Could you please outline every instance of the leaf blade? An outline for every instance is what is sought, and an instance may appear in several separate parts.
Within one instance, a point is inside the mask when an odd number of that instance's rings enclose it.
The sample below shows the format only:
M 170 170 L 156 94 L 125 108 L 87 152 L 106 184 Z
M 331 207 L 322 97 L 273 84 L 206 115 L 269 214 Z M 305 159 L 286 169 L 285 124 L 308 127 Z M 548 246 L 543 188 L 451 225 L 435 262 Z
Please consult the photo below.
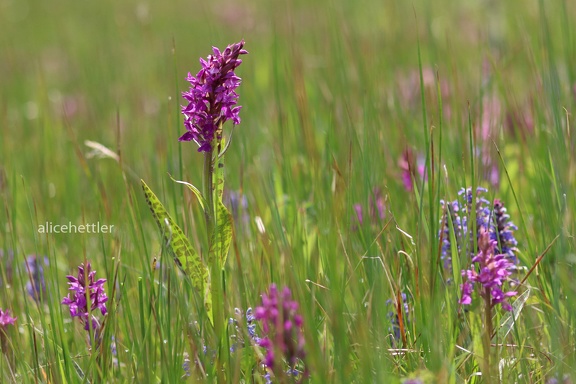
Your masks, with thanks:
M 211 240 L 211 246 L 209 256 L 209 263 L 211 263 L 214 257 L 218 257 L 219 264 L 220 268 L 223 268 L 226 262 L 233 235 L 232 230 L 232 216 L 231 214 L 223 203 L 224 177 L 224 155 L 220 155 L 218 159 L 215 172 L 216 177 L 215 184 L 215 217 L 215 221 L 216 227 Z
M 190 183 L 183 181 L 174 179 L 169 173 L 169 177 L 175 182 L 186 186 L 192 191 L 197 198 L 200 204 L 202 209 L 205 210 L 206 204 L 205 198 L 202 194 L 199 189 Z
M 506 315 L 502 320 L 498 332 L 498 337 L 503 340 L 510 332 L 513 328 L 530 295 L 531 291 L 529 288 L 519 296 L 512 304 L 513 310 Z
M 168 213 L 161 202 L 144 181 L 141 180 L 142 186 L 147 203 L 162 234 L 162 237 L 176 264 L 184 274 L 191 279 L 193 287 L 200 293 L 204 295 L 204 305 L 208 312 L 210 318 L 212 321 L 212 307 L 208 269 L 180 227 L 175 222 Z

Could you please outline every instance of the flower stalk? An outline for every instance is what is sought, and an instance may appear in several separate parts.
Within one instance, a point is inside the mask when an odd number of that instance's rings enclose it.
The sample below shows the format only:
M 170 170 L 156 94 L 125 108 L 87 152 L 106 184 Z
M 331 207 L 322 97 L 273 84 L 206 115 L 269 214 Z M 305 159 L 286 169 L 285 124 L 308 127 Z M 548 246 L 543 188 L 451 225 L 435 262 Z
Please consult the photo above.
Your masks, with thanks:
M 472 296 L 475 286 L 479 287 L 478 291 L 483 303 L 484 325 L 484 331 L 482 335 L 482 341 L 484 353 L 483 360 L 483 375 L 488 383 L 492 382 L 490 358 L 491 348 L 491 340 L 493 332 L 493 325 L 492 320 L 494 307 L 499 304 L 505 311 L 512 311 L 512 307 L 507 299 L 516 295 L 516 291 L 509 290 L 509 279 L 515 266 L 506 255 L 497 253 L 497 241 L 490 238 L 490 233 L 482 226 L 478 241 L 479 252 L 472 260 L 472 266 L 468 269 L 461 272 L 466 281 L 461 285 L 462 295 L 459 304 L 468 305 L 472 303 Z
M 248 52 L 243 49 L 244 41 L 228 46 L 223 52 L 213 47 L 213 55 L 201 60 L 202 69 L 194 76 L 187 76 L 192 88 L 182 96 L 190 103 L 182 108 L 185 119 L 186 133 L 180 137 L 180 141 L 195 141 L 199 147 L 198 151 L 204 154 L 202 194 L 205 201 L 204 211 L 208 241 L 209 255 L 208 259 L 209 279 L 214 330 L 217 341 L 216 365 L 218 382 L 225 382 L 223 352 L 228 350 L 225 328 L 225 303 L 223 291 L 223 272 L 231 234 L 231 217 L 228 221 L 229 212 L 222 205 L 222 189 L 223 177 L 220 169 L 223 165 L 221 158 L 225 152 L 223 132 L 223 124 L 228 120 L 232 120 L 235 126 L 240 123 L 239 112 L 241 107 L 236 105 L 238 96 L 235 90 L 241 83 L 241 79 L 235 75 L 234 70 L 243 62 L 237 57 Z M 219 175 L 214 171 L 217 163 L 219 168 Z
M 224 144 L 223 126 L 226 121 L 231 120 L 235 126 L 240 123 L 237 88 L 242 81 L 233 71 L 243 62 L 238 57 L 249 52 L 243 49 L 244 41 L 230 45 L 222 52 L 213 46 L 213 54 L 204 59 L 200 59 L 201 69 L 196 75 L 188 74 L 187 78 L 191 87 L 181 95 L 188 103 L 182 107 L 186 132 L 180 136 L 179 141 L 194 141 L 198 146 L 198 152 L 203 153 L 203 170 L 202 191 L 188 182 L 173 180 L 187 186 L 196 195 L 204 212 L 208 249 L 208 257 L 201 257 L 182 230 L 167 212 L 162 203 L 142 179 L 142 187 L 147 201 L 162 235 L 166 246 L 172 255 L 176 264 L 184 274 L 188 276 L 197 292 L 203 296 L 206 313 L 212 324 L 217 341 L 216 374 L 218 382 L 226 382 L 223 351 L 227 341 L 225 329 L 224 269 L 232 238 L 232 216 L 223 203 L 224 163 L 223 155 L 227 148 Z
M 204 153 L 204 161 L 203 184 L 203 194 L 206 200 L 207 204 L 205 211 L 205 217 L 207 232 L 208 239 L 211 239 L 214 231 L 214 214 L 215 210 L 214 203 L 213 173 L 214 168 L 213 155 L 213 149 L 208 150 L 210 151 Z
M 490 288 L 486 287 L 483 294 L 484 302 L 484 321 L 485 327 L 484 332 L 482 336 L 483 346 L 483 362 L 484 366 L 483 369 L 484 373 L 483 375 L 486 379 L 486 383 L 490 384 L 492 380 L 490 357 L 491 351 L 491 341 L 493 325 L 492 322 L 492 305 L 491 301 Z
M 218 382 L 225 382 L 224 374 L 225 370 L 224 365 L 225 361 L 223 353 L 226 349 L 224 346 L 226 333 L 224 330 L 224 311 L 225 313 L 222 285 L 222 280 L 221 271 L 224 265 L 220 266 L 218 255 L 212 255 L 210 259 L 211 261 L 209 266 L 213 308 L 214 330 L 217 339 L 216 356 L 216 362 Z M 216 226 L 217 221 L 214 194 L 215 196 L 214 183 L 214 147 L 211 143 L 211 149 L 204 153 L 203 193 L 206 199 L 205 216 L 209 248 L 212 249 L 213 234 L 217 231 Z

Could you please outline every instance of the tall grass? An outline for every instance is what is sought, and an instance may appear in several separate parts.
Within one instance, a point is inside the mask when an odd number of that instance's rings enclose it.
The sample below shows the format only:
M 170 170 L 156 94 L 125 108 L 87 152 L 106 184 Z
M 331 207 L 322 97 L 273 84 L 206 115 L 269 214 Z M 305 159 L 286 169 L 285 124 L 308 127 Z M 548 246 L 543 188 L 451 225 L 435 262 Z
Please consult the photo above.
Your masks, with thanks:
M 249 54 L 239 69 L 242 124 L 235 131 L 226 162 L 226 188 L 247 197 L 235 218 L 234 238 L 225 272 L 224 308 L 230 318 L 236 309 L 256 308 L 271 283 L 289 287 L 303 314 L 310 382 L 398 382 L 409 377 L 440 383 L 518 382 L 535 383 L 576 375 L 575 292 L 576 141 L 571 121 L 576 102 L 575 4 L 568 1 L 454 2 L 348 1 L 213 3 L 175 1 L 169 4 L 130 1 L 85 3 L 62 0 L 49 2 L 0 2 L 0 248 L 2 252 L 0 306 L 18 318 L 15 327 L 5 327 L 11 346 L 0 360 L 1 382 L 214 382 L 211 326 L 199 297 L 166 252 L 140 189 L 139 177 L 145 179 L 202 254 L 208 253 L 201 209 L 192 194 L 167 175 L 200 185 L 203 164 L 194 144 L 176 142 L 184 130 L 179 110 L 187 72 L 195 73 L 212 45 L 223 47 L 244 37 Z M 466 309 L 459 304 L 461 279 L 457 269 L 449 282 L 439 254 L 440 199 L 453 200 L 461 186 L 487 186 L 490 198 L 501 198 L 518 228 L 519 280 L 536 265 L 519 291 L 526 300 L 513 324 L 505 322 L 507 313 L 498 310 L 493 322 L 498 329 L 491 346 L 493 379 L 482 375 L 482 319 L 478 304 Z M 65 277 L 87 260 L 106 281 L 109 310 L 99 351 L 91 350 L 84 330 L 60 303 L 68 290 Z M 231 382 L 262 382 L 261 349 L 256 346 L 228 354 L 226 378 Z M 38 304 L 27 294 L 25 257 L 32 254 L 47 257 L 46 291 Z M 116 226 L 111 234 L 40 234 L 37 227 L 47 221 L 57 224 L 97 223 Z M 412 191 L 404 189 L 399 162 L 407 148 L 426 169 L 426 179 L 414 178 Z M 404 292 L 410 311 L 403 316 L 402 337 L 394 340 L 392 319 Z M 382 191 L 385 217 L 369 216 L 375 189 Z M 101 143 L 119 158 L 92 156 L 86 140 Z M 500 174 L 491 184 L 483 153 Z M 185 353 L 190 357 L 192 375 L 183 378 Z M 488 139 L 481 134 L 484 116 L 492 128 Z M 363 223 L 356 218 L 355 204 L 363 207 Z

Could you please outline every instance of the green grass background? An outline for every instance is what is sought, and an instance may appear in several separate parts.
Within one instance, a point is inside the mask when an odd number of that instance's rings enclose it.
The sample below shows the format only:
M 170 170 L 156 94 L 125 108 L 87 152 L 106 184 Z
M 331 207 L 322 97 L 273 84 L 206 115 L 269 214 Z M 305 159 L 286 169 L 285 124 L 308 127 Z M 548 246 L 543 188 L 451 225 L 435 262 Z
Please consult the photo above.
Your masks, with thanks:
M 210 340 L 206 319 L 188 283 L 162 251 L 159 234 L 140 190 L 139 177 L 151 186 L 199 250 L 207 252 L 201 209 L 187 189 L 170 181 L 167 172 L 179 179 L 201 185 L 202 159 L 194 144 L 176 141 L 184 130 L 179 112 L 187 73 L 199 71 L 198 59 L 243 38 L 250 53 L 236 72 L 244 80 L 239 90 L 242 120 L 227 154 L 226 186 L 247 196 L 246 221 L 236 220 L 234 241 L 226 268 L 226 309 L 231 317 L 235 308 L 255 307 L 271 282 L 290 287 L 303 315 L 312 383 L 393 383 L 417 375 L 439 383 L 488 382 L 479 375 L 482 350 L 477 347 L 481 326 L 478 306 L 464 316 L 459 309 L 457 284 L 445 286 L 438 261 L 439 199 L 454 199 L 460 186 L 482 185 L 504 201 L 516 225 L 521 264 L 527 268 L 559 236 L 527 281 L 531 295 L 507 338 L 493 340 L 493 367 L 502 382 L 536 383 L 564 375 L 576 375 L 575 294 L 576 143 L 572 119 L 576 98 L 576 4 L 570 1 L 373 1 L 187 1 L 153 2 L 0 0 L 0 250 L 14 252 L 14 261 L 2 260 L 0 306 L 18 318 L 16 326 L 5 329 L 12 348 L 0 361 L 3 382 L 176 382 L 181 380 L 184 351 L 210 367 L 210 357 L 202 353 L 202 343 Z M 59 302 L 67 292 L 66 276 L 85 260 L 91 261 L 99 277 L 108 278 L 109 310 L 102 353 L 87 350 L 85 333 Z M 410 293 L 411 318 L 403 351 L 391 350 L 387 301 L 402 291 Z M 425 158 L 433 170 L 425 186 L 408 194 L 401 183 L 399 161 L 406 147 Z M 47 292 L 39 306 L 24 291 L 29 275 L 22 264 L 29 254 L 46 255 L 51 263 L 46 270 Z M 45 222 L 78 224 L 98 222 L 116 226 L 113 234 L 38 234 L 38 225 Z M 352 206 L 362 203 L 366 217 L 371 193 L 376 186 L 384 192 L 387 217 L 358 226 Z M 255 361 L 255 349 L 229 356 L 228 382 L 253 381 L 242 361 Z M 499 186 L 490 186 L 474 149 L 484 146 L 501 173 Z M 479 128 L 490 100 L 500 103 L 490 140 L 483 144 Z M 118 153 L 121 160 L 91 158 L 85 140 L 96 141 Z M 111 363 L 110 336 L 116 337 L 118 366 Z M 197 371 L 188 381 L 212 381 L 214 375 Z M 155 257 L 161 260 L 160 271 L 151 269 Z M 419 56 L 425 82 L 421 93 Z M 259 231 L 254 220 L 261 219 L 266 232 Z

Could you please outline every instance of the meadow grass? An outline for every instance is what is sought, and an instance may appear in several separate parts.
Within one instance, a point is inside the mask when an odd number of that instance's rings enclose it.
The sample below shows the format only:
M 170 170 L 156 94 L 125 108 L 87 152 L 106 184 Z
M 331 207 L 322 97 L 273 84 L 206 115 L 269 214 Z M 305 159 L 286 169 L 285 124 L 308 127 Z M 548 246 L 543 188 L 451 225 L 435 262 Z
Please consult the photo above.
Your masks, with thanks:
M 304 322 L 309 383 L 398 383 L 416 377 L 427 383 L 536 383 L 576 378 L 575 286 L 576 141 L 571 122 L 576 102 L 576 6 L 572 1 L 366 1 L 204 2 L 60 1 L 0 1 L 0 251 L 0 307 L 17 318 L 15 326 L 5 326 L 7 345 L 0 360 L 1 382 L 214 382 L 216 375 L 211 344 L 215 339 L 200 297 L 166 252 L 140 186 L 140 178 L 149 184 L 201 254 L 209 252 L 202 212 L 192 193 L 167 175 L 201 186 L 203 162 L 195 144 L 176 141 L 184 131 L 180 109 L 187 73 L 199 71 L 198 59 L 243 38 L 249 52 L 237 73 L 244 80 L 239 89 L 242 123 L 236 128 L 226 158 L 226 189 L 247 198 L 235 216 L 234 238 L 225 269 L 224 306 L 227 318 L 235 316 L 234 308 L 256 308 L 271 283 L 290 288 Z M 517 227 L 519 279 L 530 273 L 515 299 L 515 322 L 498 308 L 493 321 L 497 330 L 490 347 L 492 378 L 484 374 L 483 321 L 479 302 L 465 309 L 460 303 L 460 269 L 468 268 L 469 256 L 453 254 L 454 274 L 448 277 L 440 258 L 441 200 L 454 200 L 460 187 L 488 187 L 487 199 L 502 199 Z M 67 278 L 84 261 L 90 261 L 98 278 L 107 278 L 108 308 L 100 348 L 89 349 L 86 333 L 60 302 L 68 292 Z M 262 348 L 252 345 L 224 354 L 227 382 L 263 382 Z M 24 259 L 33 254 L 50 260 L 44 269 L 46 289 L 38 303 L 25 290 L 30 277 Z M 41 234 L 39 224 L 114 224 L 112 234 Z M 420 161 L 427 178 L 414 177 L 411 191 L 403 184 L 400 161 L 407 150 L 413 154 L 412 171 Z M 401 293 L 406 293 L 409 310 L 399 339 L 395 339 L 392 321 Z M 384 215 L 369 214 L 378 188 L 385 208 Z M 87 139 L 112 150 L 109 156 L 94 156 Z M 183 377 L 185 355 L 190 358 L 191 376 Z M 239 317 L 241 337 L 248 341 L 245 320 Z M 359 224 L 354 205 L 363 206 L 363 221 Z

